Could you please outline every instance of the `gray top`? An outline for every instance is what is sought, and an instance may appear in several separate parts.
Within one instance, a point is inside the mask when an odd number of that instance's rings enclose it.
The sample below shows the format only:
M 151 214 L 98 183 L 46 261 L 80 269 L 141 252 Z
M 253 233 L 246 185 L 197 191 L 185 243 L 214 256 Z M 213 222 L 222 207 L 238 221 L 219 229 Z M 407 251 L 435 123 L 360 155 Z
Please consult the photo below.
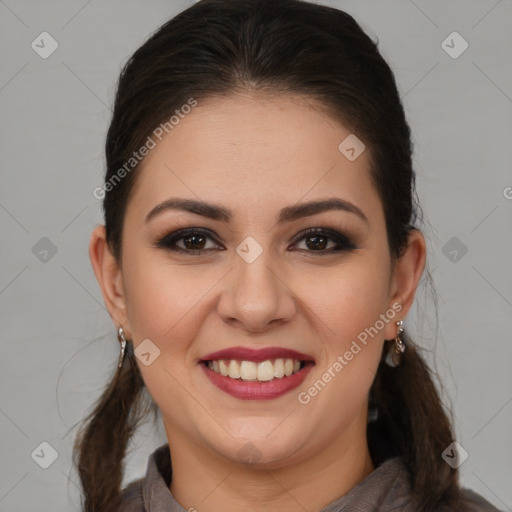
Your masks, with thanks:
M 408 471 L 400 457 L 394 457 L 386 460 L 358 484 L 346 494 L 325 507 L 320 512 L 396 512 L 400 511 L 413 512 L 410 506 L 410 479 Z M 158 448 L 149 456 L 146 477 L 130 482 L 123 490 L 123 505 L 119 512 L 188 512 L 174 498 L 169 489 L 172 475 L 169 445 L 165 444 Z M 501 512 L 482 497 L 469 489 L 464 489 L 465 505 L 459 512 Z

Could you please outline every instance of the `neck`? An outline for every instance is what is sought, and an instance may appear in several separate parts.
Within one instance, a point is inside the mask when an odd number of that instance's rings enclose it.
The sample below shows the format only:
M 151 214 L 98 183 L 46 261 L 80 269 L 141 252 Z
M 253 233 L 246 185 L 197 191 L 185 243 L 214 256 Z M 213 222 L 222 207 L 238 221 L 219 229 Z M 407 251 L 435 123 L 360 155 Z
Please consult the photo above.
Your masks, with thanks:
M 188 511 L 196 509 L 202 512 L 233 512 L 241 510 L 262 510 L 266 512 L 297 511 L 318 511 L 347 493 L 375 469 L 368 448 L 365 429 L 359 424 L 349 428 L 360 433 L 356 437 L 353 432 L 344 432 L 343 436 L 334 439 L 323 449 L 290 464 L 269 468 L 252 468 L 200 448 L 176 432 L 168 432 L 171 449 L 173 474 L 170 490 L 177 502 Z

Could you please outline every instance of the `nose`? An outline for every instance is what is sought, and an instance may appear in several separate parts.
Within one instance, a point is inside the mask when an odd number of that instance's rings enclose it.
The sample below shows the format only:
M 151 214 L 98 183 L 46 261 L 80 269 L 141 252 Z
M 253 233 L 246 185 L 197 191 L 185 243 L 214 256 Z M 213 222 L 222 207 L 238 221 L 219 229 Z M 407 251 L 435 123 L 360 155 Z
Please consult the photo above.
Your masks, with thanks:
M 249 263 L 239 256 L 235 256 L 232 270 L 225 280 L 221 298 L 218 304 L 218 312 L 223 321 L 246 331 L 256 333 L 265 332 L 274 326 L 290 321 L 296 313 L 296 301 L 294 293 L 287 284 L 283 270 L 279 271 L 279 266 L 275 264 L 269 252 L 264 250 L 256 260 Z

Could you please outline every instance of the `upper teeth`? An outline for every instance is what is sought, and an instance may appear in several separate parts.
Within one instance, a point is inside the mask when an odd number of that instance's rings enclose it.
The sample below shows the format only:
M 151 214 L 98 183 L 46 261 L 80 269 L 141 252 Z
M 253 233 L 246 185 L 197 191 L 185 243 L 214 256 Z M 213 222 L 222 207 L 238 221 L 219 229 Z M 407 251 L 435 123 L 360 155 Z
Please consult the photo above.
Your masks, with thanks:
M 207 363 L 208 368 L 220 374 L 234 379 L 266 381 L 270 381 L 276 378 L 280 378 L 291 375 L 299 370 L 301 366 L 301 361 L 292 359 L 281 359 L 267 360 L 256 363 L 251 361 L 225 360 L 214 360 Z

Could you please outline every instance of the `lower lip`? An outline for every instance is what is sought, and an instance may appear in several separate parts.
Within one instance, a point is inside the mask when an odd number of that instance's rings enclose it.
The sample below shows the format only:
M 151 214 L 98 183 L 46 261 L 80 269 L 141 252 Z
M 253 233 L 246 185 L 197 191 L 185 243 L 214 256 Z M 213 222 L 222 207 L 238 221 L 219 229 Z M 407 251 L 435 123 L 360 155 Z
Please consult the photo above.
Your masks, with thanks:
M 304 380 L 315 364 L 306 364 L 304 368 L 289 377 L 275 378 L 271 381 L 262 382 L 258 381 L 246 381 L 223 376 L 208 368 L 205 364 L 201 363 L 206 375 L 214 385 L 231 396 L 241 399 L 248 400 L 267 400 L 276 398 L 289 392 L 299 386 Z

